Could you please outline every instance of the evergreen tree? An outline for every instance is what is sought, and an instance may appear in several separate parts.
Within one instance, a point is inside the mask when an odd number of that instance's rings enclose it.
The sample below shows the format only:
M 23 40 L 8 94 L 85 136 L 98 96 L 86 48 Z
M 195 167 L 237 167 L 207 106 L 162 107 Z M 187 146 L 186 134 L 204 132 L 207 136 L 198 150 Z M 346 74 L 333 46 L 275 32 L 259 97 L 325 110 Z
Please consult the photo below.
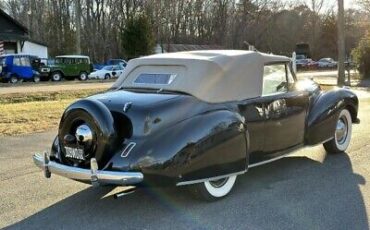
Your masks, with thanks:
M 352 53 L 355 62 L 358 66 L 358 68 L 360 72 L 364 78 L 370 78 L 370 35 L 367 35 L 360 41 L 358 47 L 353 50 Z
M 147 17 L 144 15 L 138 15 L 140 16 L 135 16 L 129 19 L 128 20 L 125 28 L 122 34 L 122 47 L 125 55 L 127 59 L 130 59 L 146 55 L 152 54 L 154 50 L 155 44 L 155 40 L 151 24 Z

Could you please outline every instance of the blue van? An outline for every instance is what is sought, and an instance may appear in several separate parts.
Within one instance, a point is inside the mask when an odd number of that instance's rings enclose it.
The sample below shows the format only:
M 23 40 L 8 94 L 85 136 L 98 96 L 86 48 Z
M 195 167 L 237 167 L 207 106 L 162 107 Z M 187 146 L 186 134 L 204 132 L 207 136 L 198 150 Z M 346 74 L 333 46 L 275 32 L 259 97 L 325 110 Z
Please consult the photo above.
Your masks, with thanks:
M 0 56 L 0 65 L 2 66 L 2 70 L 0 74 L 0 81 L 14 83 L 25 80 L 25 81 L 29 81 L 40 82 L 40 75 L 38 72 L 38 63 L 40 63 L 40 59 L 36 56 L 24 54 L 9 54 Z

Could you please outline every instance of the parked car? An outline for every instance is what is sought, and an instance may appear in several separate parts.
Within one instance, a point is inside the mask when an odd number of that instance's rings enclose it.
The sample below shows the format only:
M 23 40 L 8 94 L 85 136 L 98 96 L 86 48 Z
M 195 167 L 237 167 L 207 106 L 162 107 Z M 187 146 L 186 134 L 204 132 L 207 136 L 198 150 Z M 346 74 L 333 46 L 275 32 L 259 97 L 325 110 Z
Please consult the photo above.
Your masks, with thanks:
M 311 59 L 300 59 L 296 60 L 297 69 L 302 70 L 312 70 L 317 68 L 318 66 L 318 64 L 314 61 Z
M 317 63 L 318 63 L 318 67 L 321 68 L 336 68 L 337 66 L 337 62 L 335 61 L 331 58 L 324 58 L 320 59 Z
M 40 82 L 40 75 L 37 68 L 39 60 L 37 56 L 25 54 L 8 54 L 0 56 L 0 61 L 2 68 L 1 74 L 0 76 L 0 80 L 4 82 L 16 83 L 19 81 L 29 81 Z
M 108 65 L 123 65 L 121 66 L 125 67 L 127 66 L 127 62 L 123 59 L 110 59 L 105 63 Z
M 307 43 L 297 43 L 295 49 L 295 53 L 298 55 L 296 56 L 301 55 L 305 56 L 305 58 L 310 58 L 311 56 L 311 49 L 309 44 Z
M 123 65 L 121 66 L 126 67 L 127 63 L 124 59 L 111 59 L 107 60 L 104 64 L 99 64 L 97 63 L 93 64 L 94 71 L 100 70 L 104 67 L 106 66 L 117 65 Z
M 301 54 L 297 54 L 296 56 L 296 60 L 308 59 L 307 58 L 306 56 Z
M 124 71 L 124 67 L 121 65 L 110 65 L 104 67 L 100 70 L 95 71 L 89 74 L 88 78 L 91 79 L 105 79 L 116 78 L 120 76 L 123 72 Z
M 77 78 L 82 81 L 88 80 L 88 75 L 93 71 L 92 65 L 88 56 L 78 55 L 63 55 L 61 56 L 56 56 L 55 61 L 54 59 L 54 64 L 42 67 L 40 71 L 42 77 L 52 78 L 50 79 L 54 81 L 59 81 L 63 78 L 70 80 Z
M 33 155 L 34 163 L 45 172 L 46 177 L 55 174 L 79 181 L 99 185 L 109 184 L 124 186 L 161 186 L 165 185 L 186 186 L 204 199 L 213 200 L 226 196 L 232 189 L 238 175 L 246 173 L 249 168 L 261 165 L 279 159 L 289 153 L 302 147 L 323 144 L 327 152 L 332 154 L 345 152 L 350 142 L 353 122 L 358 122 L 358 97 L 348 89 L 339 89 L 323 92 L 318 84 L 310 80 L 298 81 L 291 69 L 290 58 L 256 52 L 231 50 L 227 51 L 195 51 L 154 55 L 131 60 L 125 71 L 109 91 L 76 101 L 65 110 L 60 123 L 58 133 L 52 145 L 50 153 Z M 127 194 L 119 192 L 118 196 Z

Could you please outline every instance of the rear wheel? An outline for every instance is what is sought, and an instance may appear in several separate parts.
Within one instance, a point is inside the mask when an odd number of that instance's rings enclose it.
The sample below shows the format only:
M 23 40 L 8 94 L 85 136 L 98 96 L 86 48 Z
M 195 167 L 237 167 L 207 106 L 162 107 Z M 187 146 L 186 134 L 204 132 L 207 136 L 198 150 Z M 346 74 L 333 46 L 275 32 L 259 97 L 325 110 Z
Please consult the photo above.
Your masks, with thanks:
M 59 72 L 53 72 L 51 75 L 52 82 L 53 81 L 61 81 L 62 77 L 62 74 Z
M 110 75 L 109 74 L 105 74 L 104 80 L 105 79 L 110 79 Z
M 33 82 L 37 83 L 40 82 L 41 78 L 40 80 L 40 76 L 35 75 L 33 78 Z
M 231 191 L 234 186 L 236 179 L 236 175 L 232 176 L 216 180 L 209 180 L 202 183 L 196 184 L 194 185 L 190 188 L 192 193 L 197 197 L 204 200 L 209 201 L 214 201 L 222 198 L 228 195 Z
M 18 77 L 16 75 L 12 75 L 9 80 L 10 83 L 14 84 L 18 82 Z
M 340 114 L 337 121 L 335 133 L 333 139 L 323 144 L 323 145 L 325 149 L 328 153 L 340 153 L 345 152 L 348 147 L 350 143 L 352 131 L 352 119 L 350 113 L 347 109 L 343 109 L 340 113 Z
M 79 80 L 82 81 L 86 81 L 88 77 L 88 74 L 85 72 L 81 72 L 79 76 Z

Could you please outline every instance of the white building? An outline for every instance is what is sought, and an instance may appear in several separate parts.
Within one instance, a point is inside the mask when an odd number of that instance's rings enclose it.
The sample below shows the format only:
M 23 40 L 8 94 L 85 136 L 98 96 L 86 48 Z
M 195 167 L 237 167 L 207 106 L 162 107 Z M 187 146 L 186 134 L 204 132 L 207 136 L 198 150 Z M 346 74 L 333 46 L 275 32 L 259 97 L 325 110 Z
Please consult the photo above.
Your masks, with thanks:
M 0 8 L 0 54 L 17 54 L 21 53 L 34 55 L 43 58 L 48 58 L 48 49 L 47 45 L 37 41 L 30 39 L 28 35 L 28 29 L 25 27 L 2 10 Z

